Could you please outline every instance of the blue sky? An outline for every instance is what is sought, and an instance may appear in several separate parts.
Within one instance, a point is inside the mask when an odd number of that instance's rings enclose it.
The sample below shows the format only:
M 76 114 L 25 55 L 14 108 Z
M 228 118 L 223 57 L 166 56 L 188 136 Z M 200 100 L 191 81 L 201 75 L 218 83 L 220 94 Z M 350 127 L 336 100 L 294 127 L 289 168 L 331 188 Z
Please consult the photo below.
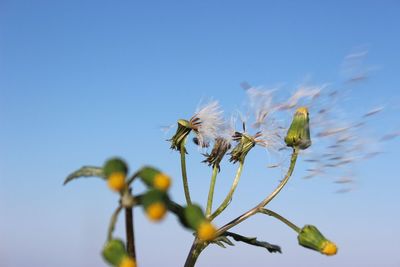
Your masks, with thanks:
M 171 151 L 166 140 L 172 133 L 166 134 L 159 130 L 161 126 L 170 125 L 180 118 L 189 118 L 202 99 L 216 98 L 228 112 L 241 108 L 246 96 L 239 83 L 244 82 L 268 87 L 280 86 L 284 92 L 290 94 L 296 86 L 306 81 L 338 88 L 346 87 L 343 63 L 346 55 L 368 49 L 368 56 L 360 66 L 368 72 L 368 79 L 355 84 L 340 108 L 351 118 L 375 106 L 386 107 L 379 117 L 370 119 L 367 135 L 377 136 L 400 129 L 398 114 L 400 107 L 398 71 L 400 67 L 399 1 L 332 1 L 324 4 L 317 1 L 144 1 L 15 1 L 2 0 L 0 7 L 0 265 L 10 267 L 37 266 L 105 266 L 98 254 L 105 239 L 109 217 L 117 202 L 117 196 L 107 190 L 103 182 L 95 179 L 78 181 L 63 188 L 62 181 L 69 172 L 85 164 L 100 165 L 110 156 L 123 156 L 134 170 L 144 164 L 153 164 L 175 177 L 171 194 L 176 201 L 183 203 L 184 198 L 180 183 L 178 154 Z M 340 250 L 337 256 L 328 258 L 299 247 L 294 233 L 273 219 L 256 216 L 237 228 L 239 232 L 281 245 L 284 253 L 280 255 L 271 255 L 261 249 L 240 244 L 228 249 L 211 247 L 201 255 L 197 266 L 265 266 L 400 266 L 400 257 L 397 251 L 400 232 L 397 227 L 400 222 L 397 172 L 399 139 L 380 144 L 381 155 L 356 166 L 357 182 L 354 190 L 346 194 L 333 194 L 338 187 L 325 178 L 301 179 L 306 167 L 300 166 L 288 187 L 270 206 L 300 225 L 309 223 L 317 225 L 327 236 L 338 243 Z M 181 266 L 193 239 L 191 234 L 180 227 L 171 214 L 162 224 L 150 224 L 138 208 L 136 215 L 137 244 L 140 266 Z M 276 184 L 277 177 L 265 167 L 269 155 L 259 149 L 249 160 L 232 206 L 217 223 L 222 224 L 254 205 L 265 195 L 254 190 L 265 185 L 268 193 Z M 200 157 L 194 149 L 187 160 L 193 196 L 200 204 L 205 202 L 210 173 L 208 167 L 199 165 Z M 217 200 L 223 198 L 235 169 L 230 165 L 217 182 Z M 118 232 L 123 237 L 122 223 Z

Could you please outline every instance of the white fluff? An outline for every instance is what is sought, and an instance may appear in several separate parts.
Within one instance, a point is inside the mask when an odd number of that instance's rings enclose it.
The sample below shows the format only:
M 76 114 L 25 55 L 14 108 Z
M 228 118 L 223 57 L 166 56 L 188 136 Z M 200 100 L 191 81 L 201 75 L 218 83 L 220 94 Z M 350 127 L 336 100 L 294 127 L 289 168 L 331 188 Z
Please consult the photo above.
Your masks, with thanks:
M 206 145 L 211 141 L 218 137 L 221 129 L 224 125 L 223 112 L 220 107 L 218 101 L 212 101 L 206 105 L 197 109 L 195 114 L 192 119 L 196 118 L 200 118 L 200 124 L 197 130 L 197 136 L 199 143 L 200 147 L 204 147 Z

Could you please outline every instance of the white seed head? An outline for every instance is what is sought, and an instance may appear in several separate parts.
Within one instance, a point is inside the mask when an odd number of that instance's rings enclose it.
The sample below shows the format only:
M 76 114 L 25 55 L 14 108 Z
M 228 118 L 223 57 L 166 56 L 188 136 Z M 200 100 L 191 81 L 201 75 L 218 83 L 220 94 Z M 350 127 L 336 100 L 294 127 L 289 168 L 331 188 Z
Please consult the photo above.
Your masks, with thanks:
M 211 141 L 218 137 L 221 128 L 225 124 L 222 116 L 223 112 L 220 107 L 218 101 L 212 101 L 206 105 L 197 109 L 196 114 L 192 117 L 191 121 L 197 120 L 198 118 L 199 122 L 195 129 L 197 136 L 198 142 L 200 147 L 205 147 Z

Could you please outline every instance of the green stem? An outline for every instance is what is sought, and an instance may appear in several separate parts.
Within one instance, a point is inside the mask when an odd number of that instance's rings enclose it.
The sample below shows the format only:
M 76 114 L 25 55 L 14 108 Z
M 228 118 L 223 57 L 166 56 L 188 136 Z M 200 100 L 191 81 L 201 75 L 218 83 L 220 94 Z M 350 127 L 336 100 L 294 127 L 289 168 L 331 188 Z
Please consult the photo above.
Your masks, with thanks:
M 180 147 L 181 165 L 182 176 L 183 182 L 184 191 L 187 204 L 187 205 L 191 205 L 192 203 L 191 201 L 189 188 L 188 183 L 186 168 L 186 158 L 185 160 L 186 152 L 185 146 L 183 143 Z
M 218 167 L 216 163 L 213 168 L 213 170 L 210 185 L 208 197 L 206 211 L 206 217 L 209 217 L 211 213 L 212 207 L 213 198 L 214 194 L 214 190 L 216 181 L 216 179 L 218 172 Z
M 217 209 L 209 218 L 212 220 L 219 215 L 222 211 L 226 209 L 226 208 L 230 203 L 232 199 L 234 193 L 240 179 L 241 175 L 243 169 L 244 161 L 240 161 L 239 163 L 239 167 L 238 168 L 232 185 L 231 188 L 226 197 L 222 203 Z
M 250 210 L 226 224 L 217 231 L 216 236 L 218 236 L 250 217 L 255 214 L 262 208 L 268 204 L 282 189 L 286 184 L 291 176 L 293 172 L 294 168 L 296 164 L 298 153 L 298 148 L 294 148 L 292 153 L 290 165 L 288 170 L 284 178 L 275 190 L 261 202 L 256 206 Z
M 262 207 L 259 211 L 259 213 L 261 213 L 274 217 L 284 223 L 298 233 L 300 233 L 301 229 L 291 222 L 282 216 L 278 214 L 271 210 L 263 208 Z
M 112 215 L 109 226 L 108 231 L 107 237 L 107 241 L 110 241 L 112 239 L 112 235 L 115 228 L 115 227 L 118 217 L 119 214 L 122 209 L 122 205 L 121 205 L 117 207 L 117 208 Z

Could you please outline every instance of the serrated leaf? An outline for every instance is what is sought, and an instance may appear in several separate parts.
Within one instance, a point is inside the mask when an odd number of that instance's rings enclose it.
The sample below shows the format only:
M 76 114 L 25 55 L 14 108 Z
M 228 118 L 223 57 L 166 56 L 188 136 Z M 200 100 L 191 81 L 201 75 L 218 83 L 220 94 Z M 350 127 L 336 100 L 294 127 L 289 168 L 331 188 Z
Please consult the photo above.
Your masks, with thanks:
M 86 177 L 98 177 L 104 179 L 106 179 L 105 175 L 103 171 L 103 168 L 94 166 L 84 166 L 79 169 L 73 172 L 69 175 L 68 175 L 63 184 L 65 185 L 71 181 L 79 178 Z

